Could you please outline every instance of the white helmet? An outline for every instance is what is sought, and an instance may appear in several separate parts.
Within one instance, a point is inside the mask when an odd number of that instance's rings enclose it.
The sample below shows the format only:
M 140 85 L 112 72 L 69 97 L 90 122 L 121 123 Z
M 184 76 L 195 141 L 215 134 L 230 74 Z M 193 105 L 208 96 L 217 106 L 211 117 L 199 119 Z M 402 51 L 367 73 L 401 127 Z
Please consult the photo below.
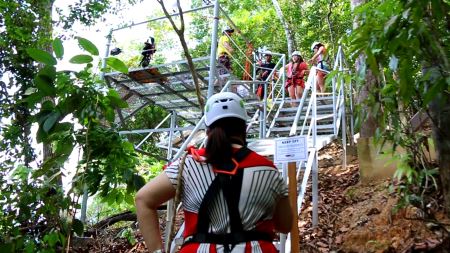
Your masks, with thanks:
M 210 97 L 207 101 L 205 108 L 205 122 L 206 126 L 210 126 L 212 124 L 216 121 L 223 118 L 230 117 L 234 117 L 242 119 L 247 121 L 247 114 L 246 110 L 244 106 L 244 102 L 241 97 L 234 93 L 230 92 L 221 92 Z
M 311 46 L 311 51 L 313 51 L 315 47 L 319 44 L 321 43 L 319 42 L 313 42 Z
M 270 55 L 271 56 L 272 56 L 272 52 L 270 50 L 266 50 L 265 52 L 264 50 L 264 56 Z
M 298 56 L 302 56 L 301 55 L 299 51 L 294 51 L 291 56 L 292 57 L 296 55 Z

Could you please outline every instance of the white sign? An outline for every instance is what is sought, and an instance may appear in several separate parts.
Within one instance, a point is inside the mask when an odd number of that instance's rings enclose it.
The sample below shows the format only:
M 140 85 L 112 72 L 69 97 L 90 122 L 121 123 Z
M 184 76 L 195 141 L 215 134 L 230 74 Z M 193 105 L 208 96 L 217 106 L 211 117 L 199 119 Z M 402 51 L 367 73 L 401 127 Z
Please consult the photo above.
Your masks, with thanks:
M 291 137 L 279 138 L 275 139 L 275 148 L 274 163 L 296 162 L 297 161 L 307 161 L 308 152 L 307 141 L 305 136 L 295 136 Z

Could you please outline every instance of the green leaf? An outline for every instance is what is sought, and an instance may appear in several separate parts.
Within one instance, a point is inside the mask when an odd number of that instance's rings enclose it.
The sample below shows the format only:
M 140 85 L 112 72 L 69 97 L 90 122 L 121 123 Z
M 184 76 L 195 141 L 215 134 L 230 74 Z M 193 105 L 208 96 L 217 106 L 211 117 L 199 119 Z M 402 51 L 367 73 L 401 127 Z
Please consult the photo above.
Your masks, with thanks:
M 109 99 L 112 106 L 120 108 L 124 108 L 128 107 L 128 104 L 123 100 L 121 98 L 118 92 L 114 90 L 110 89 L 107 96 Z
M 57 63 L 56 59 L 49 53 L 43 50 L 33 48 L 29 48 L 26 50 L 29 56 L 36 61 L 49 65 L 56 65 Z
M 12 176 L 14 177 L 12 178 L 18 178 L 22 180 L 26 180 L 31 172 L 32 171 L 31 168 L 21 165 L 19 165 L 13 172 Z
M 59 111 L 54 111 L 56 112 L 52 112 L 45 121 L 43 125 L 43 130 L 48 133 L 49 131 L 55 124 L 58 120 L 61 115 Z
M 52 43 L 53 48 L 55 55 L 58 59 L 62 59 L 62 58 L 64 54 L 64 48 L 62 42 L 60 38 L 55 38 Z
M 440 94 L 441 94 L 443 89 L 445 86 L 441 85 L 443 84 L 439 82 L 435 83 L 434 83 L 425 94 L 424 97 L 424 105 L 427 105 L 433 100 Z
M 79 45 L 86 51 L 93 55 L 98 56 L 99 54 L 98 48 L 90 41 L 86 39 L 81 37 L 77 37 Z
M 106 120 L 107 120 L 112 123 L 113 123 L 115 115 L 115 113 L 113 109 L 109 108 L 107 108 L 105 112 L 105 116 Z
M 84 226 L 80 219 L 74 219 L 72 224 L 72 228 L 75 233 L 80 236 L 83 234 L 84 230 Z
M 63 155 L 68 157 L 72 152 L 74 147 L 73 140 L 71 140 L 68 138 L 64 138 L 64 139 L 57 142 L 56 149 L 55 153 L 58 155 Z
M 107 65 L 116 70 L 123 73 L 127 74 L 128 72 L 128 67 L 122 61 L 117 58 L 113 57 L 108 57 L 106 60 Z
M 92 56 L 88 55 L 83 55 L 77 55 L 73 57 L 69 60 L 70 63 L 77 64 L 84 64 L 92 62 L 93 60 Z
M 34 80 L 36 87 L 46 95 L 49 96 L 54 96 L 56 92 L 56 89 L 54 88 L 52 80 L 50 80 L 47 76 L 41 75 L 37 75 Z

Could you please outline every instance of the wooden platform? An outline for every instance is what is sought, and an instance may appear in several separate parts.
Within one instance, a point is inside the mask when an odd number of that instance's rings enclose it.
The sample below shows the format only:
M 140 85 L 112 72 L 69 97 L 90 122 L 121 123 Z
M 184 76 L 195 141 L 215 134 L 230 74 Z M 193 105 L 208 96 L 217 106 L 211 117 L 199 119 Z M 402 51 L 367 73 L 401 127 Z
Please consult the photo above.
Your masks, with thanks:
M 128 73 L 128 76 L 134 80 L 135 81 L 141 83 L 156 83 L 163 84 L 168 82 L 168 78 L 162 75 L 159 70 L 159 69 L 155 67 L 153 68 L 148 68 L 135 70 Z

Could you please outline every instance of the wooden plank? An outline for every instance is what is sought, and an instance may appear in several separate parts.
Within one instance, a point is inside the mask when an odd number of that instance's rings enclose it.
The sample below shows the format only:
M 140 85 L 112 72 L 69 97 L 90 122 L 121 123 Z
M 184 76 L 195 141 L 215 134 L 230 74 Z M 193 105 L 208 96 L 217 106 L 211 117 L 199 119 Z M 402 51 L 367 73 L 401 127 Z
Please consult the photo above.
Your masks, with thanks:
M 289 184 L 288 188 L 289 192 L 289 198 L 292 212 L 293 216 L 292 226 L 290 234 L 291 234 L 291 253 L 299 253 L 299 248 L 300 244 L 299 239 L 298 216 L 297 205 L 297 187 L 296 168 L 296 164 L 295 162 L 291 162 L 289 163 L 288 164 L 288 174 Z
M 167 82 L 168 81 L 167 77 L 163 76 L 162 75 L 157 68 L 149 68 L 145 69 L 142 69 L 134 71 L 129 72 L 128 75 L 129 77 L 137 82 L 142 83 L 156 83 L 163 84 Z

